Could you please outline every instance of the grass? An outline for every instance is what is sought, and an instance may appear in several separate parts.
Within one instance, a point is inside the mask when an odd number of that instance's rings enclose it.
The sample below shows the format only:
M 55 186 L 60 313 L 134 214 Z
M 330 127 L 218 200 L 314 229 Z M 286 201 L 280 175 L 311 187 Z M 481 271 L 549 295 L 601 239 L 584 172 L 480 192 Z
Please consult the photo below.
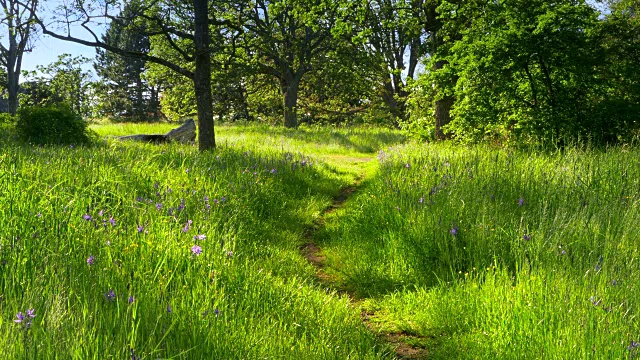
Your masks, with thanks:
M 233 141 L 223 141 L 217 151 L 200 155 L 193 146 L 172 145 L 160 146 L 112 141 L 93 147 L 52 147 L 36 148 L 12 143 L 0 149 L 0 222 L 4 225 L 0 238 L 0 358 L 39 358 L 116 359 L 131 357 L 131 351 L 142 358 L 212 359 L 217 358 L 351 358 L 355 359 L 390 358 L 391 350 L 366 330 L 346 297 L 327 292 L 315 283 L 314 270 L 299 253 L 303 231 L 330 202 L 333 195 L 355 175 L 340 172 L 318 158 L 300 154 L 294 144 L 278 150 L 256 143 L 257 134 L 244 136 L 237 129 L 229 128 Z M 100 126 L 93 128 L 102 135 L 123 133 L 122 126 Z M 35 309 L 36 318 L 15 322 L 17 313 L 30 309 Z M 166 129 L 152 128 L 161 134 Z
M 640 329 L 636 318 L 640 297 L 636 279 L 639 273 L 638 255 L 640 183 L 640 151 L 633 149 L 582 150 L 576 149 L 546 153 L 487 148 L 480 146 L 461 148 L 444 145 L 400 146 L 380 154 L 380 171 L 343 211 L 335 213 L 328 222 L 319 244 L 331 265 L 330 270 L 341 286 L 364 299 L 364 308 L 372 314 L 372 323 L 380 330 L 418 335 L 432 359 L 529 359 L 634 358 Z
M 217 126 L 218 150 L 201 154 L 192 146 L 143 144 L 108 140 L 94 147 L 31 147 L 19 144 L 0 128 L 0 310 L 0 358 L 77 359 L 118 359 L 139 356 L 143 359 L 244 359 L 267 358 L 318 359 L 393 359 L 393 350 L 375 331 L 404 335 L 431 359 L 519 359 L 636 358 L 640 333 L 637 318 L 640 293 L 637 285 L 640 208 L 640 148 L 581 149 L 575 148 L 547 152 L 445 145 L 407 144 L 401 133 L 385 129 L 305 127 L 293 130 L 257 125 Z M 299 253 L 308 230 L 342 188 L 362 179 L 359 191 L 340 208 L 323 216 L 325 225 L 313 236 L 327 262 L 326 270 L 336 289 L 326 291 L 316 278 L 316 270 Z M 91 127 L 101 136 L 167 132 L 173 125 L 102 124 Z M 361 310 L 367 314 L 370 329 L 362 323 Z M 345 290 L 359 300 L 355 303 L 340 291 Z M 22 323 L 13 322 L 20 311 L 25 317 Z M 36 311 L 33 320 L 26 315 L 29 308 Z

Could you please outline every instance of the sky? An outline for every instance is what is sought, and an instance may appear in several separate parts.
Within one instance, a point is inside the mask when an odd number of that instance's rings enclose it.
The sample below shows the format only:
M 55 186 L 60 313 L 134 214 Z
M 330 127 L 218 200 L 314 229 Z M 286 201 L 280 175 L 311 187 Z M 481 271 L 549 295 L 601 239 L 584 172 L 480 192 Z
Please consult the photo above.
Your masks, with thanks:
M 47 36 L 40 35 L 38 40 L 34 44 L 35 46 L 32 52 L 24 54 L 23 61 L 23 70 L 34 71 L 37 65 L 47 65 L 56 61 L 57 61 L 59 55 L 67 53 L 76 56 L 84 56 L 91 59 L 95 58 L 96 52 L 95 48 L 85 46 L 65 41 L 58 40 Z M 86 69 L 92 69 L 91 63 Z

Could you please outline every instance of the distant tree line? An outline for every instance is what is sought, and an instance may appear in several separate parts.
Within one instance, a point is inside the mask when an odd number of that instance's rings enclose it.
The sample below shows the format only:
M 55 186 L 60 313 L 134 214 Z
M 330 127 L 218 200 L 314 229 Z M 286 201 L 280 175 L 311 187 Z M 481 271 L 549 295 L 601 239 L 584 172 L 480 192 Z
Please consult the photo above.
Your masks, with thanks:
M 98 80 L 88 81 L 78 64 L 86 59 L 67 57 L 29 76 L 49 85 L 48 90 L 32 90 L 22 98 L 29 104 L 45 101 L 68 101 L 79 113 L 133 120 L 156 119 L 164 115 L 174 119 L 198 115 L 201 150 L 214 146 L 213 119 L 280 122 L 287 127 L 296 127 L 302 122 L 375 122 L 401 127 L 423 138 L 467 141 L 522 142 L 565 142 L 580 139 L 604 143 L 627 141 L 638 134 L 640 107 L 640 24 L 637 0 L 609 1 L 603 14 L 584 0 L 478 0 L 469 1 L 449 0 L 118 0 L 88 4 L 83 1 L 0 0 L 0 6 L 11 2 L 26 21 L 3 20 L 7 29 L 30 29 L 12 33 L 28 37 L 38 33 L 97 48 L 94 66 Z M 11 102 L 17 68 L 10 56 L 27 50 L 29 41 L 9 40 L 9 46 L 0 48 L 8 80 L 5 85 Z M 109 24 L 101 35 L 90 25 L 100 20 Z

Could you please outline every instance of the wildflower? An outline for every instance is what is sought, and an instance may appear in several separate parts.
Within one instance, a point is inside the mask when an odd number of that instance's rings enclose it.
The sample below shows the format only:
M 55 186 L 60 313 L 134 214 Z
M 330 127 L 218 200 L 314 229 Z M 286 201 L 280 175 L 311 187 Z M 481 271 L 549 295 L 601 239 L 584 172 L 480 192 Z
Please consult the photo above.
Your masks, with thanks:
M 190 171 L 190 170 L 188 167 L 185 171 L 186 174 L 187 172 L 187 175 Z
M 128 304 L 132 304 L 135 300 L 134 296 L 132 295 L 130 296 L 129 296 L 128 300 Z
M 640 348 L 640 343 L 633 340 L 632 339 L 630 346 L 629 345 L 628 350 L 632 351 L 638 348 L 639 346 Z
M 214 313 L 216 316 L 216 318 L 219 314 L 220 312 L 217 308 L 216 310 L 215 308 Z
M 159 185 L 156 181 L 153 186 L 154 186 L 154 189 L 158 190 L 159 186 Z
M 524 240 L 527 241 L 531 240 L 531 236 L 526 233 L 526 232 L 525 230 L 523 237 Z
M 180 204 L 179 205 L 177 209 L 178 212 L 182 211 L 185 208 L 186 204 L 185 206 L 185 201 L 186 200 L 182 199 Z
M 521 206 L 523 206 L 524 202 L 524 199 L 521 197 L 518 201 L 518 205 Z
M 456 237 L 459 229 L 457 226 L 455 226 L 450 229 L 450 233 L 455 237 Z
M 410 169 L 411 167 L 412 166 L 408 163 L 406 163 L 405 166 L 405 168 Z
M 104 213 L 103 209 L 102 211 L 101 209 L 98 214 L 98 215 L 102 217 Z
M 202 248 L 200 246 L 196 245 L 194 245 L 191 249 L 192 254 L 199 256 L 202 252 Z
M 162 203 L 156 203 L 156 205 L 155 206 L 158 211 L 162 209 L 163 205 Z
M 141 225 L 137 225 L 137 229 L 138 233 L 142 233 L 144 231 L 144 227 Z
M 590 300 L 595 307 L 598 307 L 602 301 L 602 299 L 601 298 L 597 300 L 596 300 L 595 296 L 591 296 L 590 299 Z
M 277 171 L 274 167 L 270 172 L 271 174 L 275 174 Z
M 13 321 L 16 323 L 22 323 L 25 317 L 24 316 L 22 312 L 18 312 L 16 315 L 16 320 Z
M 140 196 L 136 197 L 136 202 L 144 202 L 144 198 Z
M 114 218 L 112 217 L 110 217 L 109 221 L 112 226 L 114 227 L 116 226 L 116 222 Z
M 136 356 L 135 353 L 134 349 L 131 349 L 131 360 L 139 360 L 141 359 L 140 356 Z
M 185 233 L 187 233 L 190 229 L 190 227 L 192 224 L 193 223 L 192 220 L 188 220 L 183 229 L 181 230 Z
M 109 301 L 114 301 L 116 297 L 115 291 L 111 289 L 106 293 L 105 294 L 105 298 Z
M 200 240 L 204 240 L 206 239 L 206 235 L 204 234 L 200 234 L 198 235 L 194 235 L 193 239 L 197 241 Z
M 87 221 L 91 221 L 92 219 L 92 217 L 88 214 L 84 214 L 82 217 L 83 219 Z
M 223 196 L 220 200 L 220 203 L 222 203 L 226 202 L 226 197 Z
M 39 218 L 42 218 L 42 216 L 41 212 L 38 212 L 36 216 Z
M 231 258 L 232 256 L 233 258 L 234 253 L 233 255 L 233 251 L 228 251 L 227 253 L 227 257 Z
M 167 306 L 167 311 L 168 313 L 172 313 L 172 309 L 169 303 Z
M 424 197 L 423 196 L 421 197 L 420 198 L 418 202 L 421 204 L 425 203 L 424 202 Z
M 35 310 L 36 309 L 31 308 L 26 311 L 27 316 L 31 318 L 35 318 L 36 317 Z
M 89 266 L 93 265 L 95 261 L 95 257 L 93 256 L 89 256 L 87 259 L 87 263 Z

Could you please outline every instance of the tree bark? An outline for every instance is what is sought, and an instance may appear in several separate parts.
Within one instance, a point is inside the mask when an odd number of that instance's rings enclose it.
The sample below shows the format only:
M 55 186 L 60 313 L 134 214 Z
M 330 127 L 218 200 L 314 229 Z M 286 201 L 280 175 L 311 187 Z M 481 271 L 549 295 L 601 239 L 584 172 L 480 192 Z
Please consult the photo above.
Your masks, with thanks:
M 197 109 L 199 130 L 198 134 L 199 146 L 199 150 L 203 151 L 215 148 L 215 140 L 213 114 L 213 105 L 211 89 L 211 64 L 209 48 L 210 39 L 208 15 L 208 0 L 193 0 L 195 20 L 194 38 L 195 52 L 195 70 L 193 78 L 194 84 L 194 90 L 197 102 Z
M 435 140 L 443 140 L 448 138 L 448 134 L 444 133 L 442 128 L 451 122 L 451 109 L 455 101 L 455 97 L 449 95 L 445 95 L 440 99 L 435 101 Z M 435 71 L 442 69 L 447 62 L 445 61 L 437 61 L 434 66 Z M 437 89 L 438 94 L 443 91 L 442 89 Z
M 283 97 L 284 113 L 284 126 L 288 128 L 294 128 L 298 126 L 297 117 L 297 106 L 299 87 L 300 80 L 297 76 L 293 76 L 288 79 L 283 80 L 281 85 L 281 89 Z

